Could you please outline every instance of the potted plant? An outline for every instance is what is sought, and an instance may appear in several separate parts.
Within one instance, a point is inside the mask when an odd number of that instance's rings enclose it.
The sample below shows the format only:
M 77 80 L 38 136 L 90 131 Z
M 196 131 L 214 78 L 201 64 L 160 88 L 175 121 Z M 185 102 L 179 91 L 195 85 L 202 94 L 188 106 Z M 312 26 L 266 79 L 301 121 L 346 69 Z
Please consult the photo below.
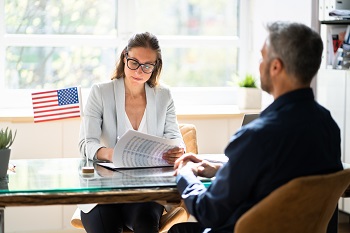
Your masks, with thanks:
M 256 80 L 253 75 L 249 74 L 247 74 L 242 80 L 238 82 L 239 87 L 238 94 L 238 105 L 240 109 L 260 109 L 261 107 L 261 91 L 257 86 Z
M 0 130 L 0 178 L 5 177 L 7 174 L 8 167 L 10 156 L 11 149 L 10 148 L 13 143 L 16 136 L 17 131 L 13 134 L 11 129 L 8 129 L 8 126 L 5 130 L 3 129 Z

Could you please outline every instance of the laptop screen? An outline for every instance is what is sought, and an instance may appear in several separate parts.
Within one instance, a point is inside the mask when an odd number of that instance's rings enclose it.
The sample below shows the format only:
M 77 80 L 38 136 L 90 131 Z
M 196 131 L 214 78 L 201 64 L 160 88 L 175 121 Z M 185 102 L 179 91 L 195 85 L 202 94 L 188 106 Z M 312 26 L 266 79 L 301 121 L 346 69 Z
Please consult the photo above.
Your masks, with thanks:
M 245 114 L 243 117 L 242 126 L 243 126 L 258 118 L 260 115 L 261 114 Z

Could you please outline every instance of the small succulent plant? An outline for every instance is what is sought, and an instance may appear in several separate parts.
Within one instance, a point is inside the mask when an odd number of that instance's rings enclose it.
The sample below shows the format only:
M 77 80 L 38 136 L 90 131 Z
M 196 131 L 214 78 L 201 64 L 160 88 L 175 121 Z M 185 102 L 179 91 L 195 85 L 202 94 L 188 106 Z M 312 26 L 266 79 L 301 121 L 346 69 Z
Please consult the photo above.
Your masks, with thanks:
M 252 76 L 254 75 L 248 75 L 250 74 L 246 75 L 244 79 L 239 82 L 239 86 L 242 87 L 254 88 L 258 87 L 256 85 L 256 79 Z
M 9 149 L 13 143 L 16 136 L 17 130 L 16 130 L 14 134 L 12 134 L 12 130 L 8 129 L 8 126 L 5 130 L 3 129 L 0 130 L 0 149 Z

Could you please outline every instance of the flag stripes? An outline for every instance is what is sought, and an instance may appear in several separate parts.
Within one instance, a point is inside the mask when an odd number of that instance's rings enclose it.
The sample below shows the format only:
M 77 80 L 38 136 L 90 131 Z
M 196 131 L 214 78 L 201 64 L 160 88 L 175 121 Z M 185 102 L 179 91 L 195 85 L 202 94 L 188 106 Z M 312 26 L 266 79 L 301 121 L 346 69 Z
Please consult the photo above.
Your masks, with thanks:
M 78 89 L 77 87 L 72 87 L 70 88 L 62 89 L 40 92 L 32 93 L 32 98 L 34 117 L 34 122 L 36 123 L 71 118 L 80 117 L 81 113 L 80 108 L 80 101 Z

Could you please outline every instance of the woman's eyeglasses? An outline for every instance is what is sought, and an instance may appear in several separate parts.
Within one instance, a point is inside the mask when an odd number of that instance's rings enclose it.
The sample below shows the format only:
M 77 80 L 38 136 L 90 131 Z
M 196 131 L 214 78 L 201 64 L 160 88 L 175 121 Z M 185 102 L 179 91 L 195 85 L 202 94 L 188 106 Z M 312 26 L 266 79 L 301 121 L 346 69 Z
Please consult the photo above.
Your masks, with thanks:
M 151 64 L 147 63 L 143 64 L 138 62 L 137 60 L 130 58 L 129 59 L 126 53 L 127 67 L 132 70 L 137 70 L 141 65 L 141 68 L 143 72 L 148 74 L 153 72 L 154 68 L 155 68 L 155 64 Z

